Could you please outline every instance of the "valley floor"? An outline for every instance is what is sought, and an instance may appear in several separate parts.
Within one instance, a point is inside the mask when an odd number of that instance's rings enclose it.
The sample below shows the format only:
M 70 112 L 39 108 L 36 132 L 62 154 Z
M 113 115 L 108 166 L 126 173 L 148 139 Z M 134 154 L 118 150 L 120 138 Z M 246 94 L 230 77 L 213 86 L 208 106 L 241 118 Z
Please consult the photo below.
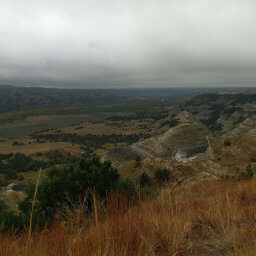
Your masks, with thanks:
M 39 232 L 33 232 L 31 239 L 28 244 L 27 233 L 14 235 L 0 234 L 0 256 L 28 255 L 47 256 L 60 256 L 67 255 L 78 256 L 83 255 L 136 256 L 174 255 L 178 256 L 193 255 L 221 255 L 252 256 L 256 254 L 256 179 L 234 182 L 228 180 L 210 179 L 204 179 L 190 184 L 184 184 L 172 187 L 168 185 L 160 191 L 159 195 L 154 199 L 148 200 L 138 200 L 135 206 L 129 206 L 126 200 L 120 196 L 118 199 L 112 196 L 108 197 L 106 210 L 102 211 L 100 203 L 95 200 L 94 209 L 94 218 L 90 220 L 84 218 L 81 212 L 82 208 L 76 212 L 70 213 L 70 220 L 66 223 L 56 221 L 54 225 Z

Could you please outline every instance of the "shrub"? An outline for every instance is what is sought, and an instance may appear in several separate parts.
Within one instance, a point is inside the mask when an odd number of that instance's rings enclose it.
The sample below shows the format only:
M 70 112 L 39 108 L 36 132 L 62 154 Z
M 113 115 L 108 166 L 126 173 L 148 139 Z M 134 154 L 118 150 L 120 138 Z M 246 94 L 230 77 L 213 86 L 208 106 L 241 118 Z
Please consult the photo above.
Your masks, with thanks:
M 98 158 L 95 157 L 90 159 L 81 159 L 79 163 L 68 166 L 60 167 L 61 168 L 54 167 L 47 170 L 46 174 L 46 178 L 42 179 L 38 186 L 37 198 L 37 202 L 34 209 L 34 220 L 39 223 L 39 227 L 47 221 L 52 219 L 56 213 L 60 213 L 63 209 L 76 207 L 89 191 L 95 191 L 100 199 L 104 199 L 108 190 L 116 190 L 120 176 L 117 172 L 117 170 L 111 167 L 111 163 L 107 161 L 102 164 Z M 35 185 L 31 185 L 26 189 L 27 196 L 19 205 L 19 209 L 28 216 L 29 216 L 31 209 L 31 203 L 34 193 Z M 120 188 L 129 190 L 131 185 L 130 184 L 122 184 Z M 90 198 L 88 198 L 87 204 L 90 204 Z
M 148 174 L 144 172 L 142 173 L 141 174 L 139 178 L 139 184 L 142 186 L 146 186 L 147 184 L 147 186 L 151 185 L 151 180 Z
M 122 193 L 123 195 L 127 196 L 128 199 L 131 200 L 133 199 L 136 193 L 136 189 L 135 185 L 131 180 L 127 179 L 120 179 L 117 185 L 117 189 L 118 193 Z
M 256 158 L 254 157 L 253 157 L 249 160 L 252 162 L 256 162 Z
M 22 229 L 24 225 L 29 223 L 29 218 L 22 214 L 17 215 L 7 207 L 7 206 L 3 200 L 0 200 L 0 231 L 10 231 L 14 229 L 14 227 L 16 231 Z
M 141 167 L 141 159 L 138 155 L 135 160 L 135 168 L 137 168 Z
M 12 145 L 15 146 L 24 145 L 24 143 L 19 143 L 21 142 L 14 141 Z
M 254 169 L 249 163 L 246 167 L 245 173 L 244 171 L 240 176 L 239 179 L 248 179 L 253 178 L 254 174 Z
M 168 180 L 170 173 L 170 171 L 166 169 L 160 169 L 162 170 L 157 170 L 155 173 L 155 178 L 159 181 L 164 182 Z
M 231 144 L 232 143 L 228 140 L 225 140 L 224 143 L 225 146 L 230 146 Z

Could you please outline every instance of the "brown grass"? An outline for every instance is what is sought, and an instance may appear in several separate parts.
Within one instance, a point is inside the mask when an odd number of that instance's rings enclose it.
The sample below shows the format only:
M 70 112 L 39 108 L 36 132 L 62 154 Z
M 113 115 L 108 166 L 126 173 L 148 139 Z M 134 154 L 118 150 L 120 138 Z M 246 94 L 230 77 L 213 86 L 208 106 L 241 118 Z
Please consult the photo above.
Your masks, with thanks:
M 137 256 L 146 255 L 150 256 L 159 255 L 174 255 L 178 256 L 189 255 L 242 255 L 249 256 L 256 255 L 256 180 L 244 181 L 238 183 L 216 180 L 209 180 L 190 185 L 183 185 L 175 187 L 168 187 L 162 190 L 156 199 L 149 201 L 139 201 L 136 206 L 129 206 L 127 200 L 121 196 L 115 198 L 112 194 L 108 196 L 106 209 L 103 211 L 101 204 L 98 200 L 94 200 L 95 215 L 93 219 L 86 219 L 83 214 L 83 206 L 75 212 L 71 213 L 68 221 L 64 223 L 56 220 L 53 226 L 40 232 L 32 232 L 30 255 L 46 256 L 70 255 L 74 256 L 111 255 Z M 27 238 L 27 233 L 17 235 L 0 234 L 0 255 L 25 255 L 25 242 Z

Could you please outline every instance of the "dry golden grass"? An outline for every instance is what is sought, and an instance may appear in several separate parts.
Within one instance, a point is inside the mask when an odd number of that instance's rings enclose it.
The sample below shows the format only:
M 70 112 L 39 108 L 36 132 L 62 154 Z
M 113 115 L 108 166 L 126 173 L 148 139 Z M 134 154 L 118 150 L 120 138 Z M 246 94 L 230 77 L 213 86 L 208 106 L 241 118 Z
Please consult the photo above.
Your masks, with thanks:
M 169 178 L 173 181 L 178 179 L 181 178 L 187 178 L 193 176 L 197 174 L 196 170 L 191 167 L 192 166 L 187 165 L 175 160 L 166 158 L 158 157 L 150 157 L 142 159 L 141 159 L 138 165 L 137 165 L 135 160 L 133 160 L 126 162 L 122 164 L 118 167 L 118 171 L 122 177 L 127 178 L 134 180 L 138 179 L 140 175 L 144 172 L 148 174 L 150 178 L 154 178 L 154 175 L 157 170 L 162 169 L 167 169 L 171 171 Z
M 86 255 L 90 256 L 99 255 L 137 256 L 173 255 L 178 256 L 193 255 L 197 256 L 204 255 L 222 255 L 251 256 L 256 254 L 256 179 L 234 183 L 230 181 L 211 180 L 199 181 L 192 185 L 183 185 L 175 187 L 168 187 L 162 190 L 157 198 L 153 200 L 140 201 L 134 206 L 129 206 L 124 197 L 115 198 L 112 194 L 108 198 L 106 208 L 104 212 L 99 201 L 94 200 L 94 218 L 89 220 L 83 216 L 83 206 L 75 212 L 71 212 L 68 223 L 56 221 L 53 226 L 40 232 L 32 232 L 29 255 L 46 256 L 70 255 L 75 256 Z M 0 255 L 7 256 L 24 255 L 27 233 L 17 235 L 0 234 Z
M 244 134 L 239 135 L 235 135 L 228 137 L 223 137 L 215 139 L 211 146 L 213 151 L 213 159 L 211 160 L 210 154 L 209 150 L 203 155 L 194 160 L 191 164 L 195 169 L 202 171 L 208 171 L 210 165 L 214 167 L 214 172 L 217 176 L 221 176 L 238 177 L 241 173 L 245 171 L 246 167 L 250 162 L 252 157 L 253 159 L 256 155 L 256 150 L 255 152 L 256 144 L 256 135 L 255 131 L 251 131 Z M 223 142 L 226 140 L 230 141 L 231 145 L 226 147 Z
M 64 149 L 74 155 L 80 155 L 81 150 L 79 145 L 72 145 L 71 143 L 67 142 L 42 143 L 38 143 L 34 142 L 31 144 L 27 144 L 27 140 L 25 145 L 18 146 L 12 147 L 12 142 L 8 141 L 8 142 L 1 143 L 0 148 L 0 154 L 17 153 L 22 153 L 26 155 L 30 155 L 39 152 L 47 152 L 51 150 L 59 150 Z

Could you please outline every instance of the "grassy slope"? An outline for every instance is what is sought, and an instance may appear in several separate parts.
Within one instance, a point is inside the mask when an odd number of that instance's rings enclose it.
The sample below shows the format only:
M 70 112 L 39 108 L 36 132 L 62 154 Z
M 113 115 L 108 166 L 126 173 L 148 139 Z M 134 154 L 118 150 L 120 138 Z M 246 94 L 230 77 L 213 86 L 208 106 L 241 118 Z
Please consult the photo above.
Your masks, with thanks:
M 79 114 L 105 113 L 126 112 L 142 111 L 146 110 L 149 111 L 154 108 L 161 107 L 167 107 L 174 104 L 177 100 L 172 99 L 172 100 L 164 102 L 160 101 L 159 99 L 155 100 L 149 99 L 151 100 L 137 100 L 124 102 L 120 102 L 111 104 L 97 105 L 90 105 L 68 106 L 58 107 L 44 108 L 32 109 L 17 111 L 8 112 L 0 113 L 0 122 L 12 121 L 18 119 L 23 119 L 30 116 L 47 115 L 56 115 Z
M 151 201 L 139 201 L 137 206 L 127 209 L 127 202 L 120 196 L 118 204 L 110 197 L 107 204 L 106 215 L 102 213 L 98 203 L 97 212 L 98 221 L 84 219 L 80 214 L 79 210 L 70 214 L 70 219 L 67 224 L 56 221 L 55 225 L 48 229 L 46 228 L 40 233 L 34 232 L 32 237 L 30 255 L 46 256 L 71 255 L 75 256 L 82 255 L 125 255 L 129 256 L 142 255 L 198 255 L 238 255 L 249 256 L 256 255 L 256 226 L 255 222 L 256 210 L 256 179 L 236 183 L 220 180 L 205 180 L 192 185 L 182 185 L 175 188 L 166 188 L 162 190 L 157 198 Z M 26 233 L 15 237 L 4 234 L 0 235 L 0 255 L 25 255 Z

